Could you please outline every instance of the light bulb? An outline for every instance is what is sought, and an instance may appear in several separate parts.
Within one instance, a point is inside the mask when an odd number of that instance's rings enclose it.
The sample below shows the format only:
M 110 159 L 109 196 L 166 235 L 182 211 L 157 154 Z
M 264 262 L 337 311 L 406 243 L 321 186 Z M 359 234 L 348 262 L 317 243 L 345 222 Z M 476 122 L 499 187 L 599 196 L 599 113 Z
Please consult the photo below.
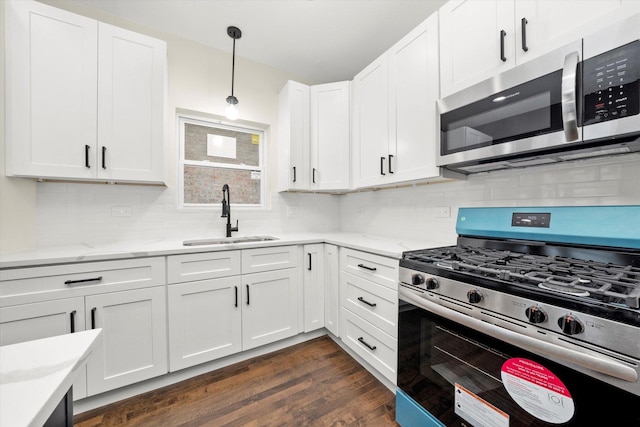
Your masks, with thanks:
M 226 109 L 226 113 L 225 114 L 227 119 L 232 120 L 236 120 L 238 117 L 238 111 L 235 105 L 233 104 L 229 104 Z

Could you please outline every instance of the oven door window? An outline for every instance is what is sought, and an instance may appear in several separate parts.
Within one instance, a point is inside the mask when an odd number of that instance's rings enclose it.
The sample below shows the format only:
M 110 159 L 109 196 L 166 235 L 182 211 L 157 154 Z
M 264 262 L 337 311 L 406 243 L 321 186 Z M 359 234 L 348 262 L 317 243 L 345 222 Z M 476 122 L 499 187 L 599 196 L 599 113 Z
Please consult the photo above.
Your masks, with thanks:
M 558 131 L 563 129 L 561 105 L 561 88 L 562 70 L 554 72 L 454 110 L 441 114 L 441 155 L 471 150 L 476 148 L 500 144 Z
M 546 359 L 451 322 L 417 307 L 401 302 L 399 326 L 398 387 L 447 426 L 554 426 L 593 425 L 594 411 L 606 407 L 637 408 L 640 404 L 640 397 L 606 384 Z M 519 387 L 518 380 L 526 381 L 521 378 L 505 383 L 506 373 L 513 372 L 512 368 L 522 361 L 534 369 L 553 373 L 566 395 L 558 397 L 558 393 L 544 393 L 534 387 Z M 640 410 L 621 409 L 607 414 L 608 425 L 640 425 Z

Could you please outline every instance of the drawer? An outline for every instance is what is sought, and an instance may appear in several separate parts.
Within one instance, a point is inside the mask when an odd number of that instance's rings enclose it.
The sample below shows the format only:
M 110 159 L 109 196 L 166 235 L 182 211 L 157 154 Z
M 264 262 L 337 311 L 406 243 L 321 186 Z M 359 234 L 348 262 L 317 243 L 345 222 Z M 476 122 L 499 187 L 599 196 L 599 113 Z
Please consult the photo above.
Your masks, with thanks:
M 398 297 L 398 292 L 389 288 L 361 278 L 344 271 L 340 273 L 342 277 L 341 284 L 341 305 L 372 324 L 393 337 L 397 339 Z
M 165 264 L 165 257 L 151 257 L 112 261 L 68 264 L 4 270 L 0 271 L 0 306 L 5 306 L 101 293 L 166 285 Z
M 399 270 L 399 262 L 398 260 L 377 255 L 345 248 L 340 248 L 340 260 L 341 270 L 372 281 L 384 286 L 397 290 L 397 286 Z
M 190 254 L 167 256 L 167 279 L 169 284 L 173 284 L 232 276 L 241 274 L 241 256 L 240 251 L 221 251 L 217 252 L 213 252 Z
M 345 308 L 341 308 L 341 336 L 344 343 L 373 367 L 393 383 L 396 384 L 397 376 L 397 340 L 362 319 Z
M 275 247 L 259 248 L 242 250 L 242 274 L 261 272 L 295 267 L 299 267 L 301 250 L 301 246 L 277 246 Z

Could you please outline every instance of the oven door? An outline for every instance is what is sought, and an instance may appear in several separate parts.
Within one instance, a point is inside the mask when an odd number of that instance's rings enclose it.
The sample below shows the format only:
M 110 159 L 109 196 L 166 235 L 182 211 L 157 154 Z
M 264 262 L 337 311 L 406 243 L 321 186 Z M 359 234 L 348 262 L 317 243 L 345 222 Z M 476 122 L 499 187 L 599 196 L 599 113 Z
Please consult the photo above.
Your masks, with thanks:
M 577 126 L 578 106 L 577 85 L 579 73 L 577 67 L 582 52 L 580 42 L 562 48 L 438 101 L 440 124 L 440 141 L 437 154 L 437 165 L 469 172 L 475 171 L 472 165 L 491 159 L 509 159 L 517 155 L 551 148 L 565 144 L 582 142 L 581 128 Z
M 403 427 L 411 425 L 432 426 L 490 426 L 494 427 L 543 426 L 579 426 L 594 425 L 594 419 L 600 419 L 612 426 L 640 426 L 640 397 L 597 380 L 547 359 L 448 320 L 400 299 L 398 338 L 398 402 L 396 418 Z M 430 413 L 421 421 L 415 421 L 416 413 L 404 413 L 409 407 L 403 399 L 416 403 Z

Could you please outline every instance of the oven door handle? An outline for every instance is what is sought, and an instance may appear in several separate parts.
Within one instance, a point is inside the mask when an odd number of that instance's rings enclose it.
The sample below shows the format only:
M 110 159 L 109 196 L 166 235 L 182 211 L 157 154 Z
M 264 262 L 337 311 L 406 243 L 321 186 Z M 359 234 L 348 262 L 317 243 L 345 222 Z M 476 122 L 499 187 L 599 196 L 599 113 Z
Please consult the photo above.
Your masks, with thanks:
M 550 343 L 538 340 L 486 322 L 434 303 L 426 299 L 409 292 L 402 292 L 402 298 L 435 314 L 500 340 L 551 359 L 559 359 L 615 378 L 634 383 L 638 380 L 638 374 L 635 369 L 612 360 L 602 358 L 569 349 Z
M 570 52 L 565 58 L 562 74 L 561 87 L 562 117 L 566 142 L 577 140 L 579 137 L 577 115 L 576 89 L 577 83 L 577 68 L 579 60 L 579 56 L 578 52 Z

